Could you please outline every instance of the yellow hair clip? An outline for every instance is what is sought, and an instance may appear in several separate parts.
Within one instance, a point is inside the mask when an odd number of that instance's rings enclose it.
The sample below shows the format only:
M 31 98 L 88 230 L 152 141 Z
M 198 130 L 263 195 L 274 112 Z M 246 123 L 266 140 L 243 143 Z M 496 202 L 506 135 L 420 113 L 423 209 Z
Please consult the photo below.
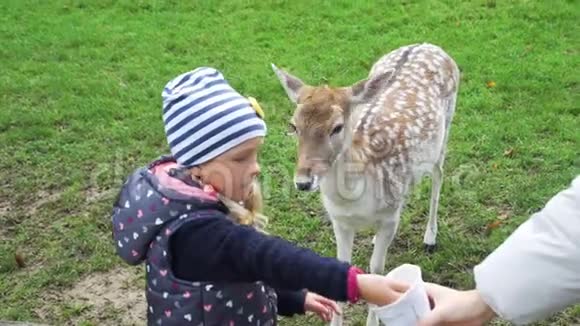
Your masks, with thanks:
M 265 115 L 264 112 L 259 104 L 256 99 L 252 97 L 248 97 L 248 101 L 249 100 L 251 105 L 254 109 L 260 118 L 264 119 Z

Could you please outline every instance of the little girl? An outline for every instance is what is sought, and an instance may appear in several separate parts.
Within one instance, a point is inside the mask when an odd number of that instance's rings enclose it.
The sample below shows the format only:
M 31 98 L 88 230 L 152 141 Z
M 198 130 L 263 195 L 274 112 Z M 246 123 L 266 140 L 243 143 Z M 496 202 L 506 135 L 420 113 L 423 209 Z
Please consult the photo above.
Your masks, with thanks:
M 174 78 L 163 90 L 163 119 L 167 138 L 172 155 L 163 157 L 133 172 L 122 187 L 114 207 L 112 221 L 116 252 L 128 263 L 134 265 L 146 261 L 148 325 L 276 325 L 277 315 L 290 316 L 311 311 L 327 321 L 340 310 L 333 300 L 356 302 L 360 299 L 379 305 L 389 304 L 397 299 L 406 287 L 382 276 L 365 274 L 358 268 L 332 258 L 324 257 L 263 232 L 265 217 L 260 214 L 261 198 L 256 179 L 260 172 L 257 157 L 259 148 L 266 134 L 266 126 L 259 106 L 236 92 L 216 69 L 199 68 Z

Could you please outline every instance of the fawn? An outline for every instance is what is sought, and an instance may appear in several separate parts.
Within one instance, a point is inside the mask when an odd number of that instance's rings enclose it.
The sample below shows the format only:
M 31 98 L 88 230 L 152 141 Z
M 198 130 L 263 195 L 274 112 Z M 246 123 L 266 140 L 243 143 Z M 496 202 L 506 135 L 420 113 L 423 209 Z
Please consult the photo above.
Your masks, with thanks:
M 414 185 L 426 174 L 430 174 L 432 182 L 429 217 L 423 242 L 430 253 L 435 247 L 437 232 L 437 210 L 442 182 L 444 160 L 451 122 L 454 114 L 459 82 L 459 70 L 454 60 L 438 46 L 425 43 L 403 46 L 385 55 L 374 64 L 367 78 L 347 87 L 311 86 L 271 64 L 290 100 L 297 105 L 288 128 L 298 139 L 297 160 L 294 179 L 295 185 L 300 191 L 314 191 L 320 188 L 322 201 L 332 223 L 337 245 L 337 259 L 351 262 L 354 237 L 357 230 L 371 226 L 376 228 L 373 251 L 370 261 L 370 272 L 380 274 L 384 272 L 386 253 L 396 233 L 406 197 Z M 370 310 L 366 325 L 378 325 L 378 320 Z M 335 316 L 331 325 L 342 325 L 342 317 Z

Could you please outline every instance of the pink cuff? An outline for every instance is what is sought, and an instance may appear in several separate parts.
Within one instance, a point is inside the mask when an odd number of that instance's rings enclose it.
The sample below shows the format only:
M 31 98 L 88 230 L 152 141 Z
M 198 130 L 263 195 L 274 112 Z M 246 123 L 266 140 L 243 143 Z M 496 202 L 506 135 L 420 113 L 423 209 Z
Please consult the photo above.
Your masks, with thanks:
M 363 275 L 364 271 L 357 267 L 352 266 L 349 270 L 348 272 L 347 281 L 347 297 L 349 302 L 354 304 L 355 303 L 360 299 L 360 297 L 357 279 L 357 275 L 362 273 Z

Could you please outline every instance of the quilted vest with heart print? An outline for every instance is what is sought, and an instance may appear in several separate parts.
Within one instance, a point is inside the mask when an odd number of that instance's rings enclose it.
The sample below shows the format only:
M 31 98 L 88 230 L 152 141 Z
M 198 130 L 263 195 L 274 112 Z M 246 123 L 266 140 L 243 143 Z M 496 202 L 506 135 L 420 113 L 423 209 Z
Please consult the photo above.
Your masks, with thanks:
M 117 199 L 112 215 L 113 235 L 118 255 L 131 265 L 136 265 L 145 261 L 147 280 L 146 292 L 148 325 L 161 326 L 181 325 L 206 326 L 222 325 L 226 326 L 245 325 L 276 326 L 277 306 L 277 298 L 273 289 L 260 282 L 251 283 L 207 282 L 190 282 L 178 278 L 172 273 L 169 245 L 171 236 L 179 227 L 197 218 L 216 216 L 222 219 L 227 210 L 215 197 L 207 193 L 179 174 L 174 173 L 176 165 L 172 157 L 162 157 L 149 165 L 136 170 L 125 182 Z

